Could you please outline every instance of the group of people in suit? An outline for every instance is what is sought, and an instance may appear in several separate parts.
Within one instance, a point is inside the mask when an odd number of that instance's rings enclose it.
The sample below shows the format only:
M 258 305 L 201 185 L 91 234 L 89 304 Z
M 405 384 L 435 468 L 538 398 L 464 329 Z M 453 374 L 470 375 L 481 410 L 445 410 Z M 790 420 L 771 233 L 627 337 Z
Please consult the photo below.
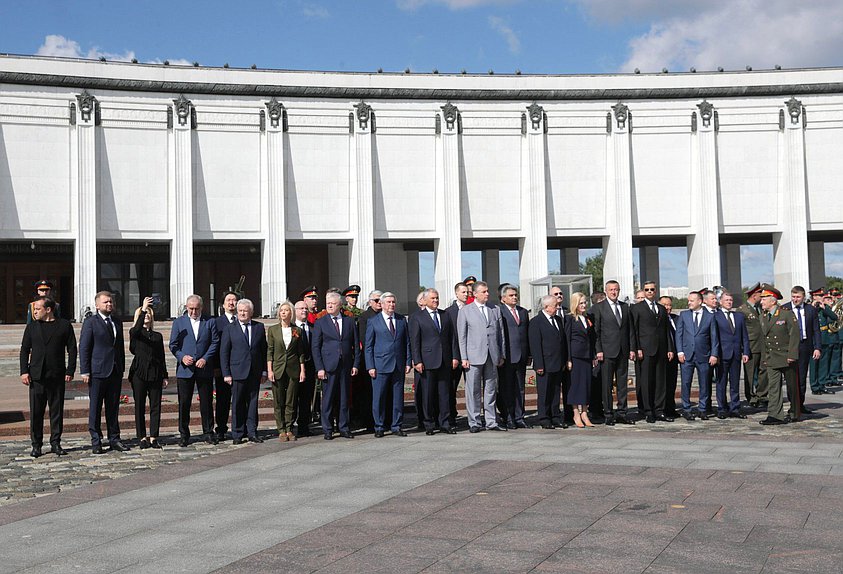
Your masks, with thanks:
M 198 391 L 203 440 L 214 445 L 226 438 L 230 414 L 233 443 L 263 442 L 257 432 L 259 386 L 270 380 L 276 426 L 282 442 L 309 435 L 315 413 L 325 439 L 354 438 L 353 429 L 366 425 L 377 436 L 404 436 L 404 378 L 413 371 L 419 428 L 428 435 L 458 432 L 456 401 L 458 385 L 464 381 L 468 429 L 471 433 L 527 428 L 525 399 L 526 369 L 531 363 L 536 375 L 538 424 L 544 429 L 636 423 L 628 404 L 629 363 L 634 363 L 638 412 L 648 423 L 671 422 L 680 415 L 674 399 L 679 378 L 682 416 L 689 421 L 714 417 L 712 393 L 717 402 L 716 418 L 747 418 L 741 411 L 740 380 L 743 372 L 745 403 L 769 412 L 762 425 L 785 424 L 811 412 L 803 406 L 809 373 L 814 394 L 833 393 L 835 343 L 827 327 L 838 319 L 832 308 L 840 293 L 815 291 L 809 305 L 803 287 L 793 287 L 789 304 L 779 305 L 782 295 L 774 286 L 758 283 L 747 291 L 744 304 L 736 308 L 733 294 L 705 289 L 689 293 L 687 309 L 674 315 L 670 296 L 658 298 L 655 282 L 645 282 L 634 303 L 621 301 L 618 281 L 607 281 L 604 292 L 571 294 L 571 309 L 564 307 L 561 288 L 552 288 L 532 317 L 519 303 L 518 288 L 507 283 L 498 287 L 499 305 L 490 304 L 489 285 L 471 276 L 454 286 L 454 303 L 442 310 L 438 290 L 428 288 L 417 297 L 418 310 L 406 317 L 396 312 L 396 295 L 372 290 L 365 312 L 357 307 L 360 286 L 328 290 L 323 311 L 317 311 L 317 287 L 307 288 L 296 303 L 284 302 L 278 308 L 278 322 L 267 329 L 253 318 L 253 302 L 226 292 L 219 317 L 204 315 L 202 298 L 192 294 L 185 303 L 186 313 L 173 322 L 168 348 L 176 359 L 180 447 L 188 446 L 193 395 Z M 50 409 L 51 451 L 60 456 L 64 392 L 76 369 L 77 343 L 71 323 L 57 316 L 57 302 L 42 295 L 30 305 L 32 320 L 24 332 L 20 356 L 22 382 L 30 387 L 32 457 L 42 456 L 44 410 Z M 122 323 L 113 314 L 112 294 L 104 290 L 95 296 L 96 313 L 83 322 L 78 348 L 81 378 L 89 387 L 90 405 L 88 426 L 94 454 L 102 454 L 105 438 L 113 451 L 125 451 L 117 418 L 126 359 Z M 128 340 L 133 359 L 128 376 L 134 394 L 136 431 L 140 448 L 161 448 L 159 437 L 162 390 L 170 383 L 162 335 L 154 330 L 153 300 L 147 296 L 136 312 Z M 697 406 L 691 403 L 691 388 L 695 375 L 699 390 Z M 100 423 L 104 406 L 107 431 L 104 438 Z M 783 383 L 791 406 L 785 416 Z M 149 406 L 149 433 L 146 426 L 146 402 Z

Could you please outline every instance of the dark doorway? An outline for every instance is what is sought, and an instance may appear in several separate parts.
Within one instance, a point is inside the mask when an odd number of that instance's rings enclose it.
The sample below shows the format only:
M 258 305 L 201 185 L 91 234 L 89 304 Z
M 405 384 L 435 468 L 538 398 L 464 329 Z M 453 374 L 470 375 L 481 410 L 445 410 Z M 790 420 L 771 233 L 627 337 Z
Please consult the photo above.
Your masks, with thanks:
M 74 281 L 73 244 L 64 243 L 7 242 L 0 244 L 0 323 L 25 323 L 27 314 L 27 306 L 37 296 L 34 284 L 41 279 L 47 279 L 54 285 L 52 294 L 60 304 L 60 314 L 65 318 L 70 319 L 74 318 Z
M 114 305 L 114 314 L 125 321 L 132 320 L 135 311 L 141 304 L 144 297 L 151 296 L 160 301 L 153 308 L 157 318 L 169 317 L 170 301 L 169 245 L 162 243 L 99 243 L 97 247 L 97 280 L 98 290 L 107 290 L 112 293 Z
M 224 292 L 237 285 L 243 277 L 242 291 L 244 296 L 253 302 L 255 309 L 255 316 L 261 316 L 261 247 L 259 243 L 234 243 L 214 242 L 216 243 L 194 243 L 194 291 L 205 300 L 205 312 L 214 316 L 218 315 Z

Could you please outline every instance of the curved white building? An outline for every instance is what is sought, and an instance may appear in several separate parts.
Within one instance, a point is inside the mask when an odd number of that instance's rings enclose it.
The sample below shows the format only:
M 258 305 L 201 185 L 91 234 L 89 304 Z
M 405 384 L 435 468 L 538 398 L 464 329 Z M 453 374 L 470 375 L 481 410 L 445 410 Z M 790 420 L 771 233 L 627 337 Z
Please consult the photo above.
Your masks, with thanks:
M 618 278 L 626 294 L 633 289 L 633 246 L 641 248 L 643 277 L 658 276 L 658 246 L 687 246 L 689 285 L 740 288 L 740 244 L 773 243 L 776 284 L 818 286 L 824 281 L 823 241 L 843 241 L 843 161 L 843 69 L 781 70 L 723 73 L 560 76 L 332 73 L 181 67 L 0 55 L 0 321 L 20 321 L 35 278 L 53 278 L 67 315 L 78 318 L 100 287 L 118 291 L 123 315 L 136 306 L 142 293 L 160 292 L 172 316 L 192 291 L 214 299 L 243 274 L 247 293 L 264 313 L 308 284 L 389 288 L 408 302 L 418 289 L 418 251 L 434 251 L 436 284 L 447 301 L 461 274 L 461 249 L 484 250 L 519 249 L 521 288 L 547 273 L 547 249 L 563 249 L 566 261 L 576 264 L 576 248 L 604 247 L 606 278 Z M 495 263 L 490 264 L 484 278 L 496 285 Z

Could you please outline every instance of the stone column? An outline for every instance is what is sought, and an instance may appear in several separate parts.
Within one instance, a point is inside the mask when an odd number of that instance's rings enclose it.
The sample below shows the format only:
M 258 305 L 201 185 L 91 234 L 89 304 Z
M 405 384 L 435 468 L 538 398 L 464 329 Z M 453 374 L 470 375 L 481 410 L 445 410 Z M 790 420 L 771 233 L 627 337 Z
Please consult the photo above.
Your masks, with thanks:
M 633 299 L 634 288 L 631 205 L 631 116 L 626 105 L 619 103 L 612 107 L 612 111 L 607 116 L 607 190 L 606 194 L 607 224 L 608 235 L 603 238 L 604 262 L 604 280 L 617 280 L 620 284 L 621 290 L 620 297 Z
M 640 278 L 642 285 L 646 281 L 654 281 L 659 287 L 661 286 L 660 277 L 659 254 L 659 250 L 658 246 L 645 246 L 639 248 L 639 256 Z
M 792 98 L 785 103 L 787 109 L 781 122 L 784 156 L 784 165 L 780 168 L 784 176 L 779 178 L 780 185 L 779 196 L 781 231 L 773 234 L 774 262 L 774 281 L 777 288 L 784 292 L 795 285 L 800 285 L 808 289 L 810 281 L 808 257 L 805 161 L 804 125 L 804 108 L 799 100 Z
M 372 161 L 374 113 L 369 105 L 364 102 L 354 105 L 355 109 L 354 133 L 352 137 L 353 161 L 352 167 L 351 200 L 352 209 L 350 251 L 350 262 L 349 281 L 361 286 L 363 292 L 367 293 L 375 287 L 374 236 L 374 204 L 373 165 Z
M 696 133 L 692 135 L 692 161 L 695 165 L 692 172 L 698 176 L 692 179 L 691 201 L 692 211 L 692 234 L 687 237 L 689 289 L 694 290 L 721 284 L 720 269 L 717 160 L 716 138 L 717 118 L 712 104 L 705 101 L 697 105 L 701 121 L 692 120 L 692 131 L 696 125 Z
M 542 107 L 534 103 L 526 109 L 529 116 L 525 132 L 527 156 L 527 178 L 521 180 L 527 183 L 528 187 L 522 191 L 523 204 L 527 218 L 522 223 L 523 237 L 519 241 L 519 253 L 520 267 L 519 272 L 521 298 L 527 308 L 532 307 L 532 290 L 529 282 L 548 275 L 547 252 L 547 193 L 545 161 L 547 117 Z M 491 289 L 498 288 L 496 283 Z
M 262 309 L 264 314 L 273 316 L 277 305 L 287 299 L 286 258 L 285 172 L 284 157 L 286 114 L 284 106 L 273 97 L 266 105 L 268 120 L 265 125 L 265 137 L 267 188 L 268 222 L 262 252 L 262 274 L 261 283 Z
M 818 241 L 808 243 L 809 272 L 810 286 L 810 290 L 826 286 L 825 258 L 824 247 L 824 243 Z M 804 285 L 808 289 L 808 285 Z
M 492 301 L 499 301 L 497 289 L 501 282 L 500 277 L 500 251 L 497 249 L 485 249 L 482 253 L 482 280 L 488 283 L 490 296 Z
M 77 98 L 75 109 L 71 109 L 71 123 L 76 137 L 71 139 L 71 150 L 75 146 L 76 163 L 75 167 L 76 177 L 74 182 L 77 189 L 77 237 L 74 252 L 75 302 L 72 316 L 81 321 L 84 317 L 86 307 L 95 312 L 94 300 L 97 289 L 96 280 L 97 274 L 96 240 L 98 212 L 96 197 L 96 184 L 97 174 L 96 141 L 99 112 L 99 102 L 84 90 Z
M 182 95 L 174 101 L 174 117 L 172 133 L 172 141 L 174 153 L 171 157 L 174 162 L 170 169 L 174 175 L 174 186 L 173 193 L 175 210 L 172 228 L 172 240 L 170 256 L 170 313 L 172 317 L 178 317 L 187 297 L 193 293 L 193 234 L 194 223 L 193 202 L 193 181 L 192 148 L 195 110 L 191 102 Z
M 461 232 L 459 150 L 461 126 L 460 112 L 457 107 L 447 103 L 436 116 L 437 134 L 437 149 L 438 155 L 436 181 L 436 219 L 437 239 L 434 239 L 434 269 L 435 285 L 440 294 L 440 303 L 443 308 L 453 300 L 453 285 L 461 280 Z
M 737 300 L 742 300 L 743 296 L 740 253 L 741 245 L 732 243 L 721 246 L 721 275 L 722 285 L 734 295 Z

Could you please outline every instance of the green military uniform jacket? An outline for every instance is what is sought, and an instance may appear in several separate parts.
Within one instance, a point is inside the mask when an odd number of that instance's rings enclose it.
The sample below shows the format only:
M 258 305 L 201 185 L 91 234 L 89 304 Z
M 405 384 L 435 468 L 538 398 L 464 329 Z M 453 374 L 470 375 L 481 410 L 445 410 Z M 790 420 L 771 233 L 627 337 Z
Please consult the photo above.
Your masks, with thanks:
M 286 346 L 283 338 L 282 327 L 280 323 L 267 328 L 267 362 L 272 364 L 272 369 L 277 381 L 286 372 L 290 379 L 297 382 L 300 375 L 301 364 L 305 363 L 306 355 L 301 331 L 296 325 L 291 325 L 292 335 L 290 345 Z
M 824 305 L 818 309 L 818 317 L 821 334 L 821 344 L 824 346 L 829 346 L 834 345 L 837 341 L 837 333 L 832 333 L 828 328 L 829 324 L 836 322 L 838 317 L 837 316 L 829 305 Z
M 768 368 L 781 369 L 789 366 L 788 359 L 798 362 L 800 335 L 798 322 L 793 312 L 778 305 L 772 312 L 772 317 L 768 317 L 768 312 L 762 312 L 761 319 L 761 326 L 764 337 L 765 348 L 762 357 L 762 364 Z
M 750 343 L 750 350 L 752 354 L 761 357 L 764 350 L 764 334 L 762 330 L 760 317 L 755 307 L 747 303 L 745 303 L 736 309 L 744 315 Z

